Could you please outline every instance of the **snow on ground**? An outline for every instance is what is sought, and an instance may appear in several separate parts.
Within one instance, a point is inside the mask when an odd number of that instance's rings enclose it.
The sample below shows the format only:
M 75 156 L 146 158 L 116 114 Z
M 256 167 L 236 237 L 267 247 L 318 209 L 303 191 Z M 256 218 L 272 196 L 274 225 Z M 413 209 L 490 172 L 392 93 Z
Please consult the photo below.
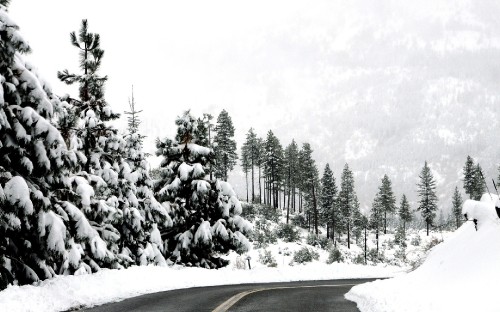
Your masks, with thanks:
M 346 295 L 347 299 L 355 301 L 362 312 L 373 312 L 382 311 L 386 312 L 399 311 L 415 312 L 420 311 L 430 312 L 435 311 L 500 311 L 500 302 L 497 297 L 500 284 L 500 220 L 496 215 L 494 203 L 498 199 L 494 197 L 492 202 L 489 195 L 483 195 L 481 202 L 467 201 L 464 205 L 463 211 L 478 218 L 478 229 L 476 230 L 473 222 L 467 222 L 442 243 L 434 247 L 421 267 L 410 273 L 401 275 L 389 280 L 381 280 L 356 286 Z
M 42 282 L 37 285 L 10 286 L 5 290 L 0 292 L 0 310 L 12 312 L 19 311 L 62 311 L 79 307 L 87 307 L 106 303 L 144 294 L 168 290 L 201 286 L 287 281 L 336 279 L 349 278 L 380 277 L 393 276 L 401 271 L 400 267 L 384 266 L 368 266 L 338 263 L 329 265 L 319 262 L 312 263 L 305 265 L 299 265 L 300 269 L 290 266 L 278 268 L 271 268 L 260 266 L 251 259 L 252 263 L 258 266 L 251 269 L 236 269 L 234 265 L 218 270 L 210 270 L 198 268 L 187 268 L 178 266 L 168 267 L 146 266 L 129 268 L 125 270 L 103 270 L 93 275 L 69 276 L 59 276 Z

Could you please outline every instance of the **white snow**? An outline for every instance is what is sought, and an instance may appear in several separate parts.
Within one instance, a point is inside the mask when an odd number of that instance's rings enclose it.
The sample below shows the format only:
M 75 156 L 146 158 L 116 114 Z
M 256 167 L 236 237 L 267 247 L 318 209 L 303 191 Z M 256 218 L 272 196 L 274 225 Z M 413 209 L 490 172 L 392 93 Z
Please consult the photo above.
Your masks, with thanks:
M 20 311 L 43 312 L 68 310 L 77 307 L 87 307 L 106 303 L 144 294 L 169 290 L 201 286 L 222 285 L 246 283 L 261 283 L 286 281 L 334 279 L 391 276 L 395 274 L 397 268 L 392 267 L 337 264 L 329 265 L 322 263 L 314 263 L 298 267 L 269 268 L 263 266 L 259 267 L 256 261 L 252 259 L 252 270 L 240 270 L 231 266 L 217 270 L 211 270 L 199 268 L 184 268 L 179 266 L 167 267 L 150 266 L 132 267 L 125 270 L 112 270 L 104 269 L 94 274 L 75 276 L 59 276 L 33 285 L 17 286 L 10 286 L 0 293 L 0 306 L 3 311 L 15 312 Z
M 28 186 L 26 182 L 23 178 L 19 176 L 15 176 L 6 183 L 4 187 L 4 191 L 6 199 L 9 203 L 13 205 L 17 205 L 20 207 L 24 208 L 24 213 L 28 215 L 33 213 L 33 205 L 30 199 Z
M 346 294 L 346 298 L 356 302 L 361 312 L 394 311 L 422 312 L 443 311 L 500 311 L 500 303 L 497 296 L 500 277 L 500 220 L 496 215 L 494 204 L 497 198 L 488 194 L 482 197 L 481 202 L 467 201 L 463 207 L 463 211 L 467 212 L 470 222 L 466 222 L 447 239 L 442 243 L 433 248 L 423 265 L 412 272 L 392 279 L 372 282 L 353 287 L 350 292 Z M 478 227 L 477 232 L 471 218 L 478 218 Z

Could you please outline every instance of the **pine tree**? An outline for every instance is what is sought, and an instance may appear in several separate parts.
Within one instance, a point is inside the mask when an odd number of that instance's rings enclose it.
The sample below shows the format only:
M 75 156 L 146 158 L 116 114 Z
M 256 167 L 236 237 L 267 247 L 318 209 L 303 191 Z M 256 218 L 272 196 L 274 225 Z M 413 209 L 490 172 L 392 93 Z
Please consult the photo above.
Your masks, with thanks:
M 463 202 L 462 198 L 458 189 L 458 187 L 455 187 L 454 193 L 452 199 L 452 213 L 456 222 L 456 228 L 458 229 L 460 226 L 462 222 L 462 208 Z
M 381 185 L 379 188 L 379 194 L 380 204 L 383 211 L 384 219 L 384 234 L 387 234 L 387 215 L 394 213 L 396 209 L 396 204 L 395 206 L 396 199 L 392 190 L 392 185 L 390 180 L 386 174 L 382 179 Z
M 261 138 L 257 138 L 256 145 L 256 164 L 258 168 L 258 177 L 259 199 L 259 203 L 265 203 L 265 193 L 263 189 L 262 188 L 262 183 L 261 183 L 263 178 L 262 175 L 264 167 L 266 162 L 265 155 L 265 141 Z
M 153 181 L 150 175 L 149 167 L 146 159 L 146 155 L 143 151 L 143 142 L 144 136 L 139 133 L 139 127 L 140 123 L 139 114 L 142 110 L 136 110 L 136 105 L 134 95 L 132 89 L 132 96 L 129 102 L 130 110 L 124 113 L 129 115 L 128 122 L 128 132 L 125 138 L 126 143 L 125 154 L 125 160 L 128 165 L 129 172 L 123 172 L 133 183 L 131 190 L 133 192 L 128 194 L 129 205 L 125 206 L 123 210 L 124 220 L 121 231 L 122 235 L 121 239 L 124 246 L 122 249 L 122 255 L 130 258 L 134 263 L 144 265 L 151 263 L 162 265 L 166 264 L 163 254 L 163 240 L 162 242 L 160 231 L 165 230 L 173 224 L 167 211 L 155 198 L 153 192 Z
M 329 164 L 326 164 L 321 182 L 320 207 L 321 214 L 323 219 L 327 226 L 327 237 L 335 238 L 335 224 L 338 217 L 338 212 L 336 199 L 337 197 L 337 189 L 334 176 Z M 330 236 L 330 232 L 332 233 Z
M 285 172 L 287 189 L 288 193 L 287 214 L 287 223 L 290 209 L 292 206 L 294 213 L 296 210 L 296 189 L 299 182 L 299 173 L 298 175 L 299 167 L 299 152 L 298 147 L 294 139 L 285 149 Z
M 226 253 L 230 250 L 241 252 L 248 250 L 249 242 L 244 235 L 251 231 L 251 225 L 240 216 L 241 212 L 241 206 L 230 184 L 224 181 L 216 180 L 210 180 L 207 175 L 207 165 L 214 156 L 212 149 L 198 145 L 200 141 L 199 120 L 195 119 L 188 111 L 176 119 L 177 133 L 175 140 L 167 139 L 157 141 L 157 155 L 164 157 L 161 166 L 161 178 L 155 184 L 156 195 L 169 209 L 173 222 L 173 226 L 164 236 L 168 242 L 168 251 L 171 255 L 172 260 L 189 265 L 210 268 L 216 268 L 226 265 L 227 261 L 217 256 Z
M 275 208 L 278 208 L 278 202 L 279 186 L 282 181 L 283 175 L 283 150 L 278 138 L 274 134 L 272 131 L 269 131 L 265 142 L 264 161 L 264 172 L 267 183 L 268 196 L 267 196 L 269 205 L 271 205 Z
M 9 1 L 0 1 L 0 213 L 0 290 L 6 287 L 8 283 L 25 284 L 49 278 L 57 274 L 92 273 L 94 260 L 105 258 L 109 252 L 98 233 L 90 226 L 88 221 L 73 204 L 90 187 L 87 183 L 75 191 L 71 189 L 71 173 L 77 165 L 78 158 L 74 151 L 67 149 L 63 136 L 51 122 L 57 119 L 57 114 L 63 114 L 67 105 L 58 98 L 38 75 L 35 69 L 24 61 L 23 54 L 30 52 L 30 47 L 20 34 L 18 26 L 12 22 L 8 15 L 6 6 Z M 92 251 L 84 249 L 92 245 Z
M 73 31 L 70 35 L 71 44 L 79 49 L 81 74 L 71 74 L 66 70 L 57 73 L 60 80 L 68 84 L 79 83 L 79 99 L 69 98 L 68 100 L 79 120 L 76 135 L 82 140 L 78 148 L 83 150 L 85 161 L 84 170 L 77 173 L 73 180 L 73 188 L 78 189 L 80 183 L 85 180 L 93 186 L 93 191 L 89 199 L 79 203 L 84 213 L 92 223 L 93 228 L 101 234 L 111 254 L 103 260 L 98 262 L 98 266 L 117 268 L 133 264 L 134 260 L 131 256 L 127 245 L 134 244 L 133 240 L 128 231 L 139 223 L 137 214 L 132 219 L 123 213 L 130 211 L 129 207 L 137 208 L 136 190 L 130 178 L 130 166 L 124 159 L 126 142 L 108 122 L 118 118 L 119 114 L 114 113 L 104 97 L 104 87 L 107 77 L 98 75 L 104 53 L 100 46 L 100 35 L 88 32 L 88 21 L 83 20 L 78 36 Z
M 339 222 L 342 226 L 343 230 L 347 233 L 348 248 L 350 248 L 350 238 L 352 223 L 353 215 L 353 211 L 355 207 L 356 203 L 356 196 L 354 186 L 354 178 L 352 173 L 349 168 L 348 164 L 345 164 L 341 177 L 341 187 L 338 198 L 339 204 L 339 209 L 341 217 L 340 222 Z
M 419 176 L 420 180 L 418 184 L 419 205 L 417 210 L 421 211 L 422 216 L 426 224 L 427 231 L 427 235 L 429 235 L 429 230 L 433 223 L 434 219 L 436 215 L 435 211 L 437 210 L 437 203 L 438 199 L 435 193 L 436 183 L 434 179 L 431 171 L 426 161 L 424 166 Z
M 472 199 L 476 200 L 480 200 L 482 196 L 486 191 L 485 183 L 482 172 L 482 169 L 479 163 L 474 166 L 474 181 L 472 189 L 473 196 L 472 194 Z
M 259 163 L 258 158 L 259 160 L 259 149 L 257 137 L 252 127 L 246 135 L 246 139 L 243 145 L 242 150 L 243 155 L 243 148 L 247 149 L 246 150 L 248 161 L 248 166 L 251 171 L 251 191 L 252 197 L 251 195 L 252 202 L 255 202 L 255 183 L 254 179 L 255 175 L 254 171 L 255 167 Z
M 301 169 L 303 173 L 302 178 L 302 185 L 308 207 L 309 222 L 311 223 L 312 219 L 314 220 L 313 223 L 316 236 L 319 234 L 319 217 L 317 199 L 317 194 L 319 186 L 319 175 L 317 167 L 313 158 L 312 157 L 312 149 L 309 143 L 304 143 L 300 152 L 300 163 Z
M 406 224 L 407 224 L 412 221 L 413 216 L 411 212 L 409 203 L 405 194 L 403 194 L 401 200 L 400 206 L 398 211 L 399 217 L 402 223 L 403 232 L 406 233 Z
M 219 115 L 217 119 L 217 123 L 215 127 L 216 134 L 214 138 L 214 149 L 216 162 L 214 166 L 215 176 L 227 182 L 228 173 L 233 169 L 237 159 L 236 148 L 236 142 L 234 139 L 234 132 L 235 130 L 231 118 L 227 112 L 224 109 Z
M 377 255 L 379 251 L 379 238 L 380 228 L 382 227 L 383 221 L 383 210 L 380 201 L 379 195 L 378 192 L 374 199 L 371 207 L 369 223 L 369 227 L 375 231 L 377 247 Z
M 463 169 L 464 179 L 463 181 L 464 185 L 465 193 L 469 195 L 470 199 L 474 198 L 475 193 L 474 195 L 475 184 L 477 180 L 476 175 L 476 173 L 474 161 L 471 156 L 467 156 L 466 162 L 464 167 Z
M 245 174 L 246 188 L 246 201 L 249 202 L 249 197 L 248 176 L 248 172 L 250 171 L 251 163 L 250 147 L 248 145 L 244 144 L 243 145 L 241 149 L 241 158 L 240 156 L 241 165 L 242 169 Z

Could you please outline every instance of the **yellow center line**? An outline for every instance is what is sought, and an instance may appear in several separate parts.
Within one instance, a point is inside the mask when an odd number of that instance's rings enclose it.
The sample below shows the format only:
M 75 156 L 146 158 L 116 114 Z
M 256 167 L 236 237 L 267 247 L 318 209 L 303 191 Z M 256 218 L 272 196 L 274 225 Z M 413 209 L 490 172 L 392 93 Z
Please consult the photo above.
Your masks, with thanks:
M 245 291 L 237 294 L 233 296 L 214 309 L 212 312 L 225 312 L 240 300 L 246 296 L 253 293 L 270 290 L 282 289 L 305 288 L 333 287 L 348 286 L 353 286 L 358 284 L 339 284 L 335 285 L 318 285 L 296 286 L 285 286 L 279 287 L 259 288 Z

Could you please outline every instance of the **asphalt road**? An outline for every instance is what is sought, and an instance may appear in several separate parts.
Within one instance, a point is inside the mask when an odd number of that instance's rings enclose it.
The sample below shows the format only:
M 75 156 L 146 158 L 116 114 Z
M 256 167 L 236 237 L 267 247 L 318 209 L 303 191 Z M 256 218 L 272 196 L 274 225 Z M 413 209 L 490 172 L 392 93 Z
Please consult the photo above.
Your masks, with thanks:
M 246 284 L 219 286 L 201 287 L 160 292 L 131 298 L 116 303 L 112 303 L 85 310 L 89 312 L 156 311 L 169 311 L 180 312 L 184 311 L 209 312 L 214 311 L 218 312 L 229 311 L 241 312 L 246 311 L 351 311 L 358 311 L 354 303 L 344 299 L 344 294 L 349 291 L 353 284 L 358 284 L 374 280 L 372 279 L 351 279 L 345 280 L 310 281 L 299 282 L 254 284 Z

